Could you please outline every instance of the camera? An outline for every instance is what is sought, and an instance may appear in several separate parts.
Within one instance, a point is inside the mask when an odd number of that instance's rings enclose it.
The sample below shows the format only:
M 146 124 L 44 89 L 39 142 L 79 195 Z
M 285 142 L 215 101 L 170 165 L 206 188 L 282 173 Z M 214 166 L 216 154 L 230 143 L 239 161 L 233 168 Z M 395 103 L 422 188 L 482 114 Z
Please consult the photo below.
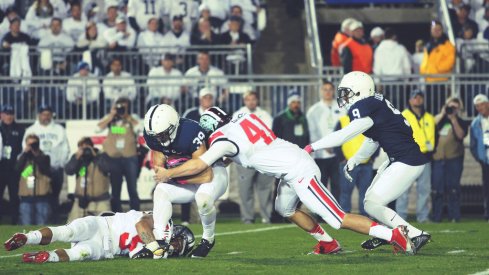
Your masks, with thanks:
M 454 113 L 454 108 L 450 106 L 447 106 L 445 109 L 446 114 L 449 114 L 450 115 Z
M 40 145 L 39 142 L 34 142 L 30 144 L 31 149 L 35 151 L 38 151 L 40 149 Z
M 87 147 L 83 149 L 82 157 L 81 157 L 84 161 L 89 162 L 93 159 L 93 155 L 92 150 L 90 147 Z
M 125 105 L 121 104 L 118 104 L 114 107 L 116 107 L 116 112 L 118 116 L 122 116 L 126 114 L 126 109 Z

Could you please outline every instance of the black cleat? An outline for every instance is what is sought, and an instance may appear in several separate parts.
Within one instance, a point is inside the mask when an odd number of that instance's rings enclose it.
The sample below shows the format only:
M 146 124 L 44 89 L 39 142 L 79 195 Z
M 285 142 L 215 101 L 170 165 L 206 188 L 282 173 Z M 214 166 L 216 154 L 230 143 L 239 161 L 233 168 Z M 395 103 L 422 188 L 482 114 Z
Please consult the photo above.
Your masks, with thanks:
M 385 245 L 389 244 L 389 242 L 385 240 L 378 238 L 374 238 L 367 240 L 360 244 L 363 249 L 369 250 L 373 250 L 383 245 Z
M 413 238 L 411 240 L 414 245 L 416 251 L 417 251 L 429 242 L 431 241 L 431 235 L 423 231 L 422 232 L 420 235 Z
M 192 258 L 202 258 L 206 257 L 215 244 L 215 240 L 211 243 L 207 240 L 206 239 L 202 239 L 198 246 L 193 250 L 189 256 Z

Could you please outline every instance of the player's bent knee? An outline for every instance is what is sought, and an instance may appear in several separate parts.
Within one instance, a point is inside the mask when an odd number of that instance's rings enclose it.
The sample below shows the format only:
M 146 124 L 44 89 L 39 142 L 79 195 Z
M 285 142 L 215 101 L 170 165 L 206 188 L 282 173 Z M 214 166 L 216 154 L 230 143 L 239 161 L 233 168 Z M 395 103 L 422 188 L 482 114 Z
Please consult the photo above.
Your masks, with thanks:
M 214 201 L 210 195 L 205 193 L 196 193 L 195 196 L 195 200 L 200 214 L 205 215 L 211 212 L 214 208 Z
M 282 216 L 283 217 L 288 218 L 292 216 L 296 212 L 295 209 L 288 209 L 283 205 L 278 201 L 280 200 L 276 200 L 275 203 L 275 208 L 276 212 Z
M 66 252 L 69 258 L 69 261 L 75 261 L 94 260 L 98 260 L 99 257 L 96 258 L 98 259 L 94 259 L 93 254 L 92 248 L 88 245 L 84 244 L 78 244 L 69 249 L 65 249 Z
M 385 206 L 374 201 L 369 199 L 365 199 L 364 202 L 364 208 L 367 213 L 372 216 L 375 217 L 375 213 L 382 213 L 382 211 Z

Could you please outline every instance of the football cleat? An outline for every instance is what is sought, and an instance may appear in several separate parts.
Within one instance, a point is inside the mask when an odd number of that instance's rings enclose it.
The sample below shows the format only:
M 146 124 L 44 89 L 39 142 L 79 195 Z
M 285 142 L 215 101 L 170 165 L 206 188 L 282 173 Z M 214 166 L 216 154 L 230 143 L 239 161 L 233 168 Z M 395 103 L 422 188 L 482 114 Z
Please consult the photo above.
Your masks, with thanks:
M 21 233 L 15 233 L 13 236 L 4 243 L 4 246 L 7 251 L 11 251 L 19 248 L 25 245 L 27 241 L 27 237 L 25 234 Z
M 404 252 L 409 255 L 413 255 L 416 254 L 416 249 L 407 234 L 408 234 L 407 226 L 403 225 L 401 225 L 392 231 L 392 238 L 390 243 L 393 245 L 394 249 L 394 253 L 396 254 L 400 251 Z
M 335 254 L 341 251 L 342 249 L 338 241 L 337 240 L 333 240 L 329 242 L 321 241 L 319 241 L 314 248 L 314 250 L 310 253 L 308 254 L 313 254 L 317 255 L 322 254 Z
M 40 251 L 38 252 L 24 253 L 22 259 L 23 262 L 28 263 L 43 263 L 47 262 L 50 256 L 49 252 L 45 251 Z
M 389 242 L 385 240 L 378 238 L 374 238 L 367 240 L 360 244 L 363 249 L 369 250 L 373 250 L 383 245 L 389 244 Z
M 411 240 L 415 248 L 416 252 L 425 245 L 429 242 L 431 241 L 431 235 L 423 231 L 422 232 L 420 235 L 413 238 Z
M 195 258 L 201 258 L 206 257 L 215 244 L 215 240 L 211 243 L 207 240 L 206 239 L 202 239 L 198 246 L 191 252 L 190 257 Z

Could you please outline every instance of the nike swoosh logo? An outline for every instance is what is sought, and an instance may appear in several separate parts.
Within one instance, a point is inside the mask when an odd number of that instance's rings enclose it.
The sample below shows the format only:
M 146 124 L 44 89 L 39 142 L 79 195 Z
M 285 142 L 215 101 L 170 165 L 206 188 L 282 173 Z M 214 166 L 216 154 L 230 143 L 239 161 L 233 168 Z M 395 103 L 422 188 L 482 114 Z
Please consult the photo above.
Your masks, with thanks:
M 304 178 L 302 178 L 297 182 L 300 183 L 302 182 Z

